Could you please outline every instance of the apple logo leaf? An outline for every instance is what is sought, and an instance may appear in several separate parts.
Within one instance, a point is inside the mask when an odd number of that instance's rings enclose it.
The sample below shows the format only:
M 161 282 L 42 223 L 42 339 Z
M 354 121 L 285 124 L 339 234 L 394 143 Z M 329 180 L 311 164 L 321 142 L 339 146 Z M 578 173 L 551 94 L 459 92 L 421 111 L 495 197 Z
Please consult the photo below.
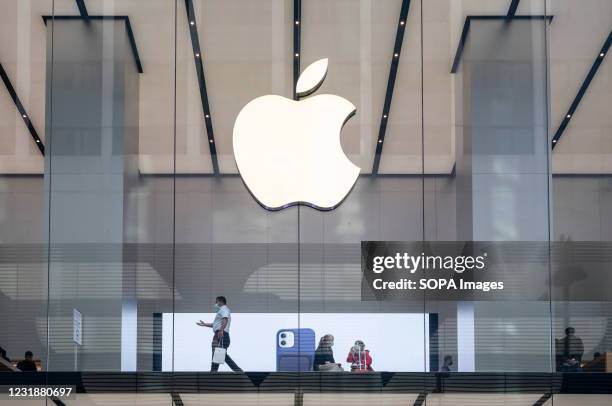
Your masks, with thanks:
M 316 61 L 311 64 L 303 71 L 298 80 L 296 86 L 296 94 L 301 97 L 314 93 L 321 85 L 326 77 L 328 65 L 328 59 L 324 58 Z

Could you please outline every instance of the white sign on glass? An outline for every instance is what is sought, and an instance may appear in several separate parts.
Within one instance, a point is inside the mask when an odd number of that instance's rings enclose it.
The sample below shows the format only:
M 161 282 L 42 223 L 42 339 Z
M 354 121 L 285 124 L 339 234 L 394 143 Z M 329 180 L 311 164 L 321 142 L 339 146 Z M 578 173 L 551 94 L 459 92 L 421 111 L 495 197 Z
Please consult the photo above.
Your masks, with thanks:
M 233 131 L 233 148 L 238 170 L 247 188 L 261 205 L 270 210 L 278 210 L 297 204 L 305 204 L 320 210 L 331 210 L 338 206 L 348 194 L 356 182 L 360 169 L 349 160 L 341 147 L 340 134 L 343 126 L 356 112 L 355 105 L 338 95 L 324 94 L 298 101 L 275 95 L 267 95 L 256 98 L 243 107 L 236 119 Z M 322 84 L 327 72 L 328 59 L 320 59 L 305 69 L 296 84 L 296 93 L 300 96 L 311 94 Z
M 81 345 L 82 345 L 82 315 L 77 309 L 73 309 L 73 340 L 76 344 Z

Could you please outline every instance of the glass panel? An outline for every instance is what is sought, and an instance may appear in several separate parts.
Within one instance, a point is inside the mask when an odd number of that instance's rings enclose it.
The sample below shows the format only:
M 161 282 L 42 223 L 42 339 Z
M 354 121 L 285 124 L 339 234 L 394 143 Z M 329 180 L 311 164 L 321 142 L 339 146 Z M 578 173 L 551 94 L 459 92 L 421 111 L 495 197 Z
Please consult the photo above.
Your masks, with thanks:
M 25 1 L 11 0 L 3 2 L 0 17 L 0 234 L 0 311 L 2 315 L 2 325 L 0 329 L 0 371 L 15 369 L 15 365 L 24 359 L 25 351 L 31 351 L 38 369 L 46 369 L 47 313 L 47 259 L 44 241 L 46 237 L 43 175 L 44 160 L 42 152 L 46 143 L 45 130 L 45 62 L 47 53 L 45 43 L 45 28 L 39 16 L 52 14 L 53 1 Z
M 551 363 L 550 350 L 550 330 L 548 244 L 549 237 L 548 196 L 549 173 L 548 166 L 547 111 L 546 19 L 533 12 L 531 4 L 521 5 L 518 15 L 532 16 L 510 20 L 506 18 L 508 2 L 464 2 L 461 6 L 447 2 L 427 2 L 423 12 L 423 47 L 425 51 L 423 64 L 424 158 L 426 171 L 432 174 L 425 179 L 425 240 L 466 242 L 463 254 L 483 255 L 487 258 L 485 269 L 480 273 L 467 271 L 457 278 L 461 281 L 503 282 L 503 290 L 482 291 L 465 289 L 457 300 L 437 300 L 440 296 L 433 292 L 427 300 L 427 310 L 438 317 L 438 330 L 431 345 L 430 357 L 435 367 L 445 371 L 549 371 Z M 479 242 L 477 252 L 470 251 L 471 241 Z M 448 66 L 448 54 L 455 57 Z
M 424 2 L 422 11 L 423 71 L 422 83 L 423 89 L 423 163 L 424 171 L 427 175 L 423 180 L 424 195 L 423 220 L 424 233 L 423 239 L 427 241 L 457 241 L 457 235 L 457 193 L 458 187 L 456 173 L 455 138 L 461 128 L 452 120 L 460 112 L 461 103 L 454 103 L 454 97 L 461 91 L 460 82 L 450 73 L 449 56 L 453 55 L 457 41 L 456 30 L 463 25 L 461 9 L 451 0 L 447 1 Z M 428 357 L 429 371 L 458 371 L 460 342 L 463 338 L 463 326 L 457 323 L 462 309 L 456 301 L 435 300 L 426 296 L 424 307 L 431 316 Z M 467 12 L 468 5 L 463 2 L 463 13 Z
M 612 67 L 605 49 L 612 40 L 610 29 L 612 25 L 612 3 L 587 0 L 578 4 L 557 0 L 553 0 L 552 8 L 559 25 L 550 25 L 551 134 L 558 137 L 552 157 L 552 188 L 554 232 L 553 238 L 556 243 L 557 255 L 552 277 L 553 332 L 556 370 L 568 372 L 611 372 L 607 358 L 612 351 L 612 296 L 608 288 L 611 284 L 609 255 L 612 238 L 612 219 L 609 209 L 612 197 L 611 163 L 612 153 L 612 120 L 606 107 L 612 100 Z M 568 404 L 574 400 L 565 400 L 562 396 L 557 403 Z
M 175 62 L 174 1 L 87 1 L 88 18 L 75 17 L 76 7 L 61 9 L 47 25 L 47 50 L 53 52 L 47 63 L 48 86 L 47 133 L 50 140 L 46 157 L 45 185 L 48 196 L 50 264 L 49 268 L 49 371 L 120 371 L 153 370 L 156 359 L 156 314 L 173 309 L 173 239 L 174 187 L 173 175 L 174 137 L 174 66 Z
M 190 387 L 163 394 L 78 394 L 74 403 L 161 404 L 178 403 L 311 404 L 407 403 L 456 404 L 602 404 L 606 396 L 572 394 L 600 381 L 581 373 L 612 371 L 612 279 L 610 271 L 612 240 L 612 115 L 612 67 L 607 58 L 612 40 L 612 2 L 600 0 L 424 0 L 257 0 L 5 0 L 0 15 L 0 357 L 0 370 L 13 371 L 29 350 L 33 357 L 18 367 L 52 371 L 170 372 L 247 371 L 227 378 L 227 387 L 258 393 L 190 393 Z M 379 247 L 386 252 L 399 247 L 414 259 L 454 252 L 453 275 L 414 266 L 419 287 L 377 296 L 368 290 L 367 263 Z M 362 385 L 360 395 L 327 391 L 337 375 Z M 492 393 L 511 388 L 513 373 L 528 373 L 533 390 L 517 393 Z M 484 257 L 483 272 L 457 270 L 456 258 Z M 455 375 L 451 372 L 483 372 L 497 381 L 478 394 L 480 374 Z M 217 346 L 228 351 L 225 364 L 212 363 Z M 441 281 L 460 284 L 453 293 L 432 285 Z M 385 281 L 399 279 L 391 272 L 382 257 Z M 317 374 L 339 370 L 372 374 Z M 315 382 L 313 391 L 301 391 L 304 382 Z M 297 90 L 311 74 L 309 89 Z M 441 374 L 405 374 L 401 372 L 445 372 Z
M 407 20 L 401 20 L 402 27 L 406 27 L 401 51 L 395 55 L 394 47 L 403 1 L 362 1 L 357 5 L 351 1 L 308 1 L 302 3 L 302 67 L 320 58 L 329 57 L 329 71 L 319 92 L 339 95 L 351 101 L 356 107 L 356 114 L 346 124 L 340 137 L 343 149 L 352 162 L 361 168 L 361 174 L 351 192 L 341 204 L 332 211 L 322 212 L 306 207 L 299 207 L 300 263 L 300 325 L 315 330 L 318 346 L 317 353 L 321 362 L 333 362 L 325 337 L 334 336 L 333 359 L 346 371 L 425 371 L 426 322 L 421 301 L 415 300 L 403 303 L 364 301 L 361 296 L 361 241 L 418 241 L 422 240 L 422 180 L 420 86 L 421 69 L 420 2 L 411 2 Z M 386 134 L 380 162 L 379 176 L 372 176 L 381 119 L 386 123 Z M 399 60 L 392 103 L 389 112 L 384 109 L 390 67 Z M 310 404 L 326 404 L 325 396 L 310 398 Z M 366 385 L 370 390 L 381 382 L 372 376 Z
M 176 230 L 175 310 L 174 324 L 168 325 L 168 332 L 174 330 L 174 357 L 167 362 L 164 354 L 164 371 L 210 371 L 211 363 L 213 331 L 208 327 L 197 326 L 196 322 L 212 323 L 217 311 L 213 306 L 218 296 L 224 297 L 231 312 L 231 321 L 223 339 L 229 355 L 238 367 L 246 371 L 295 370 L 296 356 L 281 337 L 282 331 L 298 329 L 297 207 L 271 212 L 260 206 L 238 176 L 232 145 L 232 131 L 237 114 L 252 99 L 269 94 L 291 97 L 293 3 L 285 0 L 272 0 L 253 2 L 203 1 L 195 0 L 192 19 L 188 21 L 184 1 L 178 5 L 178 35 L 182 38 L 177 57 L 177 121 Z M 198 83 L 190 31 L 199 41 L 207 93 Z M 210 153 L 208 124 L 214 129 L 215 155 Z M 219 161 L 219 174 L 212 177 L 214 159 Z M 188 397 L 195 404 L 210 398 Z M 217 367 L 221 371 L 231 371 L 227 363 Z M 216 324 L 211 328 L 218 331 L 220 326 Z M 202 103 L 203 94 L 207 104 Z

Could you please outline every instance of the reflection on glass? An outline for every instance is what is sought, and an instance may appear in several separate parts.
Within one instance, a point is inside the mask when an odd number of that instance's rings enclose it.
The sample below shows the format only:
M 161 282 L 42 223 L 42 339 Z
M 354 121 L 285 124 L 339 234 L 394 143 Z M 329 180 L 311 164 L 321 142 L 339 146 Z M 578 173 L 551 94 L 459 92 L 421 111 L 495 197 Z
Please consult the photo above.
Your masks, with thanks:
M 612 25 L 612 6 L 593 0 L 580 2 L 524 0 L 510 19 L 507 1 L 304 1 L 297 15 L 290 0 L 239 2 L 223 0 L 87 0 L 87 20 L 72 1 L 7 1 L 2 8 L 0 113 L 0 307 L 6 316 L 0 334 L 1 356 L 11 370 L 31 351 L 33 361 L 19 364 L 50 371 L 388 372 L 610 372 L 612 335 L 609 252 L 612 234 L 610 166 L 610 65 L 603 49 Z M 260 206 L 237 170 L 233 140 L 234 123 L 243 106 L 262 95 L 292 98 L 296 85 L 293 73 L 325 57 L 330 62 L 316 94 L 334 95 L 352 102 L 357 112 L 342 128 L 339 144 L 360 175 L 345 200 L 331 211 L 300 205 L 273 211 Z M 504 292 L 447 296 L 420 292 L 406 301 L 363 299 L 362 241 L 480 243 L 505 260 L 486 270 L 488 278 L 504 278 Z M 295 190 L 306 190 L 287 165 L 276 165 Z M 324 190 L 331 177 L 312 169 L 314 190 Z M 255 166 L 273 149 L 261 139 L 261 156 L 249 156 Z M 577 100 L 576 95 L 594 63 L 599 67 Z M 264 132 L 280 113 L 259 121 Z M 324 393 L 302 399 L 325 402 Z M 563 127 L 553 150 L 550 137 Z

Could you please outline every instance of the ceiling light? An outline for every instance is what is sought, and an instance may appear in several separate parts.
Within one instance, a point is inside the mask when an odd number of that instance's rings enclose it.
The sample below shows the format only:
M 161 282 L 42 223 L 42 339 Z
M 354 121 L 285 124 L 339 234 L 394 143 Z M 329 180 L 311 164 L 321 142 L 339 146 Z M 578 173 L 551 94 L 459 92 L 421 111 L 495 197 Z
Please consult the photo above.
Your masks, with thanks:
M 405 23 L 404 21 L 401 21 L 400 24 L 401 25 L 403 26 Z
M 397 53 L 395 53 L 394 56 L 396 58 L 400 55 Z
M 569 118 L 567 119 L 571 118 L 571 114 L 567 114 L 566 118 Z
M 299 53 L 295 53 L 295 57 L 299 57 Z
M 38 139 L 35 140 L 37 141 L 35 142 L 40 143 L 40 140 Z
M 198 58 L 201 56 L 199 55 L 201 54 L 197 53 L 194 55 Z
M 25 118 L 28 116 L 26 114 L 22 114 L 22 117 Z
M 382 143 L 382 140 L 380 139 L 379 138 L 378 143 Z
M 209 142 L 212 143 L 213 143 L 213 139 L 210 139 Z
M 382 118 L 385 118 L 386 120 L 387 116 L 386 114 L 382 116 L 384 117 Z
M 295 24 L 298 25 L 299 25 L 299 21 L 295 21 Z
M 205 117 L 208 118 L 211 116 L 208 114 L 206 114 Z
M 552 142 L 555 143 L 558 141 L 555 139 L 553 139 Z
M 600 53 L 600 57 L 602 57 L 602 58 L 606 55 L 603 53 L 604 52 Z
M 194 21 L 191 21 L 190 24 L 191 25 L 193 26 L 195 23 Z

